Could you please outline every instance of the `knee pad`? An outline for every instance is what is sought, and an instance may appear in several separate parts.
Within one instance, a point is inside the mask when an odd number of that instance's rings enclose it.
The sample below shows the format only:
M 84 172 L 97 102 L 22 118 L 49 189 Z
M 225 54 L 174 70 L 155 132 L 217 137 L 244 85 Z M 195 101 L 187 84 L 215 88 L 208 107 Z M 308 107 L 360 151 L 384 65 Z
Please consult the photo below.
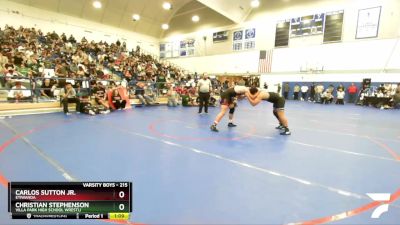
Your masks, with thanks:
M 229 111 L 229 114 L 233 114 L 235 112 L 235 108 L 231 108 Z

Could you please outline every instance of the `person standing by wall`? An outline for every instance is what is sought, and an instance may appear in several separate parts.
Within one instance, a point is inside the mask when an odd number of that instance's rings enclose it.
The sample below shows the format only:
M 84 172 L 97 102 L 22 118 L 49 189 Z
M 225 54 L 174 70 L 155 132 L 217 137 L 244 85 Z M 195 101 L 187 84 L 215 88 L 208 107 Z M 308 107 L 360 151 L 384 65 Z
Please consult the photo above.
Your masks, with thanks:
M 283 89 L 284 94 L 283 92 L 283 94 L 285 99 L 286 99 L 287 101 L 288 97 L 290 91 L 290 87 L 288 83 L 285 83 Z
M 321 98 L 324 90 L 324 86 L 320 83 L 316 86 L 315 91 L 315 102 L 320 103 L 321 103 Z
M 400 84 L 399 84 L 397 89 L 396 90 L 395 95 L 393 97 L 393 104 L 395 109 L 400 109 Z
M 300 88 L 299 84 L 296 84 L 294 87 L 293 91 L 294 93 L 294 100 L 299 100 L 299 93 L 301 88 Z
M 303 84 L 301 87 L 302 96 L 301 97 L 301 101 L 305 101 L 307 100 L 307 96 L 308 88 L 307 84 Z
M 277 92 L 279 95 L 279 96 L 283 96 L 281 94 L 281 85 L 282 84 L 278 83 Z
M 203 73 L 202 79 L 199 80 L 197 85 L 198 89 L 199 101 L 199 109 L 198 113 L 200 114 L 202 113 L 203 105 L 204 107 L 204 111 L 207 115 L 208 111 L 208 109 L 210 94 L 210 92 L 212 88 L 211 82 L 208 78 L 208 74 L 207 73 Z
M 354 85 L 354 83 L 352 83 L 351 86 L 348 87 L 348 91 L 349 97 L 348 103 L 355 103 L 355 102 L 357 95 L 358 90 L 357 86 Z
M 315 102 L 315 84 L 314 81 L 310 87 L 310 95 L 309 99 L 311 102 Z
M 345 92 L 342 88 L 338 88 L 337 93 L 337 97 L 336 104 L 344 105 L 344 102 Z

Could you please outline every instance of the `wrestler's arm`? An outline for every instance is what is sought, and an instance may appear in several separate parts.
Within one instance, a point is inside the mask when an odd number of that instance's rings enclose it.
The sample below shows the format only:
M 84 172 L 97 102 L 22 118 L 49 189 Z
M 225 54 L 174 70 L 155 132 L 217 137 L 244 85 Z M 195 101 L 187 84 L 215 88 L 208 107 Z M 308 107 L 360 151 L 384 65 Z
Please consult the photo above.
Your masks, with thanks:
M 259 91 L 253 95 L 251 95 L 249 91 L 245 91 L 247 92 L 245 94 L 247 98 L 250 98 L 254 100 L 259 96 L 260 92 L 261 91 Z
M 258 95 L 255 99 L 249 98 L 248 99 L 251 105 L 254 106 L 255 106 L 261 102 L 261 99 Z

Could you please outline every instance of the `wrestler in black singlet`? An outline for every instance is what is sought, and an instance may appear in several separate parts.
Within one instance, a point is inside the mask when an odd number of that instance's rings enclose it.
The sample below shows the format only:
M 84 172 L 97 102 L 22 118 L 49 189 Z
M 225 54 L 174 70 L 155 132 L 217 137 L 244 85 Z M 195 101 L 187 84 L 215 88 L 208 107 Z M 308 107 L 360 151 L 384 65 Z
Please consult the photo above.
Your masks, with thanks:
M 237 94 L 234 89 L 234 87 L 232 87 L 230 88 L 225 91 L 221 93 L 220 98 L 221 96 L 221 102 L 220 100 L 221 105 L 229 105 L 233 103 L 234 99 L 235 98 Z
M 273 103 L 273 108 L 276 109 L 284 110 L 285 103 L 285 99 L 278 94 L 274 92 L 267 92 L 269 93 L 269 97 L 267 101 L 271 103 Z

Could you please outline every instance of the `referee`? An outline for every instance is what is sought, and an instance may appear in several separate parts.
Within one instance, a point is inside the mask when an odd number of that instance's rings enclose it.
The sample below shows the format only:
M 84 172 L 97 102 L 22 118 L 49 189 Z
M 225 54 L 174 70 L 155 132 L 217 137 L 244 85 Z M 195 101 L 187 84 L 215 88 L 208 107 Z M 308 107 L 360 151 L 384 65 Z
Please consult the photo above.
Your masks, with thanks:
M 199 80 L 197 85 L 198 89 L 199 99 L 199 109 L 198 113 L 201 114 L 202 112 L 203 106 L 204 104 L 204 110 L 207 115 L 208 111 L 208 107 L 209 103 L 210 93 L 212 87 L 211 82 L 208 78 L 208 77 L 207 73 L 203 73 L 202 79 Z

